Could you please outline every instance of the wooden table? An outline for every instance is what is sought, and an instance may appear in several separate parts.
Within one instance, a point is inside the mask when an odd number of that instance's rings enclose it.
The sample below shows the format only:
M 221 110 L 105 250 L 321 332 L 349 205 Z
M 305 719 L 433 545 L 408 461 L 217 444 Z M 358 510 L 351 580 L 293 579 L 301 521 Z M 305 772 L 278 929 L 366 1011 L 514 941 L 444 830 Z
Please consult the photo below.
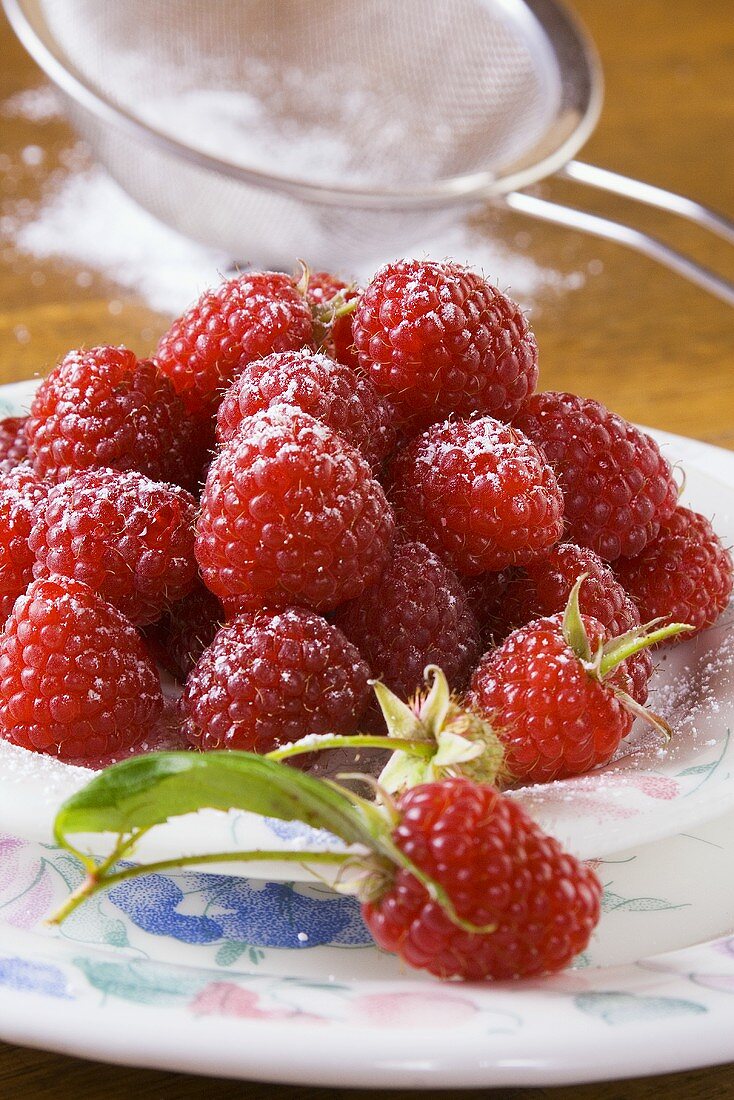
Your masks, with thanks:
M 734 448 L 734 310 L 622 248 L 525 221 L 514 215 L 488 214 L 491 228 L 505 239 L 521 243 L 539 262 L 562 272 L 584 272 L 584 285 L 570 292 L 543 294 L 532 314 L 541 352 L 543 386 L 593 394 L 632 419 Z M 604 115 L 583 156 L 590 161 L 691 195 L 734 215 L 734 84 L 731 65 L 734 37 L 730 0 L 676 0 L 577 0 L 578 7 L 599 47 L 607 80 Z M 19 379 L 46 369 L 69 348 L 85 343 L 127 343 L 142 352 L 150 348 L 167 320 L 96 274 L 76 282 L 73 271 L 18 255 L 10 244 L 2 247 L 0 274 L 0 381 Z M 102 1066 L 75 1059 L 0 1045 L 0 1097 L 22 1095 L 28 1099 L 73 1095 L 78 1100 L 100 1097 L 226 1098 L 237 1096 L 280 1098 L 336 1095 L 325 1090 L 253 1085 Z M 64 124 L 54 120 L 39 125 L 22 118 L 2 119 L 0 198 L 11 222 L 38 198 L 54 166 L 67 157 L 72 138 Z M 664 1094 L 677 1100 L 734 1096 L 734 1068 L 723 1067 L 662 1078 L 561 1089 L 505 1090 L 495 1095 L 607 1100 Z M 544 185 L 541 192 L 562 200 L 585 202 L 610 217 L 629 218 L 681 247 L 693 248 L 701 260 L 734 277 L 734 264 L 724 247 L 695 228 L 671 222 L 655 211 L 629 211 L 621 200 L 599 195 L 584 197 L 575 185 L 558 183 Z M 41 76 L 3 23 L 0 27 L 0 100 L 41 82 Z M 27 146 L 43 148 L 43 163 L 35 152 L 20 154 Z

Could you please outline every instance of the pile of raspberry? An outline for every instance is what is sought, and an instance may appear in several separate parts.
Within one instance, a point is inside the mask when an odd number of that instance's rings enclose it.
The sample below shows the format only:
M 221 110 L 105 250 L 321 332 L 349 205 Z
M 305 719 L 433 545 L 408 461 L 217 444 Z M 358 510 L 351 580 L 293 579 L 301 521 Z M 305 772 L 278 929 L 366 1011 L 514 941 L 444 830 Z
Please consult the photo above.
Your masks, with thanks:
M 564 632 L 564 607 L 581 576 L 580 609 L 587 641 L 597 649 L 650 619 L 682 621 L 702 631 L 722 614 L 732 591 L 732 560 L 706 518 L 679 506 L 675 472 L 653 439 L 590 397 L 538 391 L 538 348 L 523 312 L 481 275 L 455 263 L 403 260 L 383 266 L 363 290 L 328 274 L 244 273 L 205 293 L 164 335 L 150 360 L 119 346 L 71 350 L 40 384 L 28 416 L 0 423 L 0 598 L 5 625 L 0 636 L 0 736 L 26 748 L 94 766 L 158 744 L 264 752 L 308 734 L 348 733 L 380 726 L 369 682 L 378 678 L 405 699 L 420 687 L 426 665 L 440 665 L 456 693 L 490 720 L 507 748 L 507 783 L 545 781 L 587 771 L 611 758 L 646 698 L 654 660 L 645 652 L 625 660 L 604 680 L 591 672 Z M 161 669 L 181 685 L 176 704 L 164 702 Z

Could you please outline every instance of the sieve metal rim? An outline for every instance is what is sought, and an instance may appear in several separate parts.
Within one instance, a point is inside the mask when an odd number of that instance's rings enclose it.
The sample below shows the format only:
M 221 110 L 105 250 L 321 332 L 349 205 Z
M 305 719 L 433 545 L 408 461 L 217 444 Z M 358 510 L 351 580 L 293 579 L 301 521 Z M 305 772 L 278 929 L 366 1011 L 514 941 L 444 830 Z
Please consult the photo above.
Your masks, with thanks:
M 63 93 L 101 120 L 154 147 L 198 167 L 263 190 L 276 191 L 311 204 L 372 209 L 438 207 L 469 203 L 517 190 L 554 173 L 570 161 L 592 133 L 600 115 L 603 96 L 603 79 L 597 52 L 582 24 L 561 0 L 512 0 L 512 7 L 523 8 L 522 18 L 533 17 L 551 44 L 555 55 L 563 54 L 567 68 L 558 64 L 562 74 L 570 68 L 585 78 L 571 83 L 563 80 L 564 112 L 578 117 L 574 126 L 554 147 L 533 159 L 533 150 L 526 151 L 520 160 L 499 175 L 486 171 L 441 178 L 430 185 L 417 188 L 373 188 L 327 185 L 240 166 L 188 146 L 126 111 L 72 70 L 39 34 L 27 10 L 34 0 L 0 0 L 6 15 L 18 38 L 38 65 Z M 501 6 L 508 6 L 508 0 L 500 0 Z M 542 140 L 535 148 L 545 146 Z

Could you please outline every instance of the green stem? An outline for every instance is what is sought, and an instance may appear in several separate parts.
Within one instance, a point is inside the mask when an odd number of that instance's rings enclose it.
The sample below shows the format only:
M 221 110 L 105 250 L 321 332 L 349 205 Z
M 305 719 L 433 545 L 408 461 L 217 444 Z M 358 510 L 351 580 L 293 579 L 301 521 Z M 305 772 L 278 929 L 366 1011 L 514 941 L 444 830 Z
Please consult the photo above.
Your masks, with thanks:
M 358 297 L 343 301 L 343 302 L 332 308 L 331 315 L 332 321 L 351 314 L 356 311 L 359 301 Z M 329 301 L 333 302 L 339 298 L 339 294 Z M 329 305 L 328 301 L 325 305 Z
M 635 632 L 630 630 L 630 640 L 620 639 L 621 644 L 617 645 L 612 644 L 609 650 L 602 655 L 599 667 L 599 676 L 602 680 L 625 660 L 641 651 L 681 633 L 690 632 L 695 628 L 687 624 L 679 623 L 672 623 L 646 634 L 634 636 Z
M 268 759 L 280 761 L 297 755 L 334 748 L 355 748 L 370 747 L 382 749 L 391 752 L 398 750 L 428 759 L 435 753 L 435 745 L 427 741 L 390 737 L 383 735 L 355 734 L 357 735 L 326 735 L 311 739 L 307 737 L 292 744 L 265 754 Z
M 76 889 L 48 920 L 48 924 L 60 924 L 83 902 L 101 890 L 110 888 L 123 881 L 140 876 L 188 866 L 216 863 L 258 861 L 296 862 L 302 864 L 312 864 L 317 863 L 342 865 L 352 857 L 350 853 L 325 851 L 313 852 L 305 851 L 253 850 L 254 851 L 223 852 L 180 857 L 139 865 L 108 875 L 101 870 L 110 866 L 111 856 Z M 122 848 L 130 847 L 127 843 Z

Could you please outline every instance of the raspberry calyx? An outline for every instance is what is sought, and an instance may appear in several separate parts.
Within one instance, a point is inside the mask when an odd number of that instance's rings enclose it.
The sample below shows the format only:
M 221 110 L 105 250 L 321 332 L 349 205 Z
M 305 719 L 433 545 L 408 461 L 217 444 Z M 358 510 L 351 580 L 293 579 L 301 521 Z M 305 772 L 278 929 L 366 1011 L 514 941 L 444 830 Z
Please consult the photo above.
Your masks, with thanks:
M 658 625 L 663 619 L 659 618 L 632 628 L 620 635 L 599 643 L 593 652 L 579 604 L 580 588 L 587 577 L 585 573 L 580 575 L 572 589 L 563 615 L 562 630 L 565 641 L 578 658 L 588 675 L 601 683 L 607 683 L 613 672 L 627 659 L 661 642 L 685 633 L 693 632 L 695 628 L 685 623 L 669 623 L 662 627 Z M 666 721 L 639 703 L 618 685 L 609 683 L 610 688 L 628 711 L 654 727 L 666 742 L 672 737 L 672 731 Z
M 504 748 L 488 721 L 461 703 L 450 691 L 446 676 L 440 667 L 430 664 L 425 670 L 427 690 L 418 693 L 407 703 L 380 681 L 371 682 L 387 728 L 387 734 L 309 735 L 265 754 L 271 759 L 281 761 L 303 754 L 337 748 L 383 748 L 392 753 L 378 780 L 378 793 L 392 795 L 423 783 L 461 776 L 480 782 L 498 784 L 503 774 Z
M 340 287 L 331 297 L 317 300 L 308 294 L 312 272 L 305 260 L 299 260 L 301 275 L 295 285 L 297 290 L 308 303 L 312 313 L 314 338 L 317 350 L 328 350 L 331 336 L 337 321 L 354 313 L 359 303 L 356 285 L 349 282 Z
M 436 665 L 426 667 L 425 674 L 428 691 L 420 692 L 407 704 L 380 682 L 373 685 L 390 737 L 401 737 L 430 745 L 433 749 L 430 756 L 419 755 L 409 750 L 396 749 L 380 775 L 380 786 L 390 793 L 406 790 L 420 784 L 450 777 L 463 776 L 481 782 L 498 784 L 503 772 L 504 748 L 488 721 L 458 701 L 451 693 L 444 672 Z

